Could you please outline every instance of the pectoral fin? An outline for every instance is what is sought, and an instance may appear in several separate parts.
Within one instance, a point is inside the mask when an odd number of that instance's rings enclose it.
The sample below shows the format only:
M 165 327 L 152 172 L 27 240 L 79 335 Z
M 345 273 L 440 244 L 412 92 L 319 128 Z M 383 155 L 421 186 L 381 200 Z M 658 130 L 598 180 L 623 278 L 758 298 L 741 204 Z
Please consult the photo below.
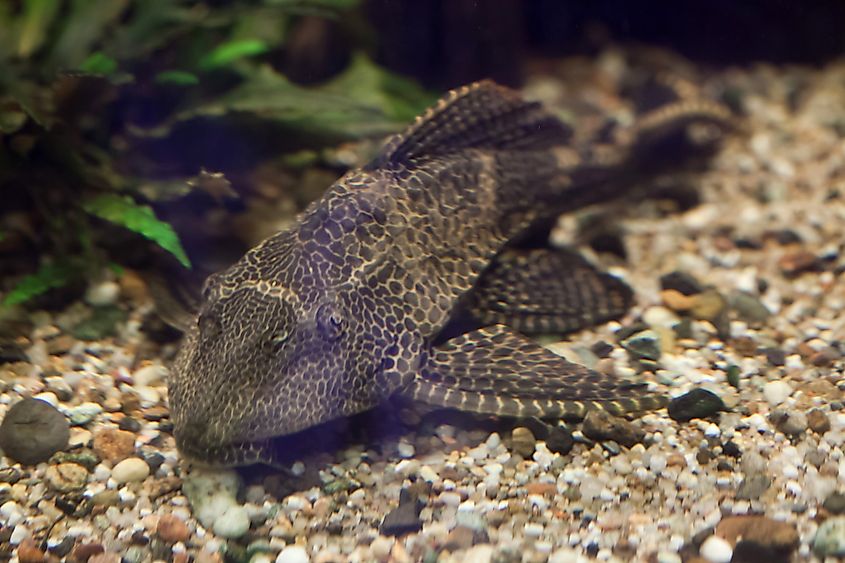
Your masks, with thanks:
M 629 287 L 617 277 L 601 272 L 577 253 L 568 249 L 536 248 L 509 250 L 498 256 L 485 272 L 468 298 L 467 309 L 482 325 L 505 324 L 520 332 L 529 334 L 548 333 L 567 333 L 622 317 L 631 305 L 633 294 Z
M 666 403 L 666 398 L 646 393 L 642 384 L 631 384 L 567 361 L 503 325 L 496 325 L 461 335 L 433 349 L 421 367 L 419 375 L 402 393 L 410 398 L 435 405 L 482 413 L 521 417 L 562 418 L 582 418 L 589 409 L 600 409 L 616 414 L 660 408 Z

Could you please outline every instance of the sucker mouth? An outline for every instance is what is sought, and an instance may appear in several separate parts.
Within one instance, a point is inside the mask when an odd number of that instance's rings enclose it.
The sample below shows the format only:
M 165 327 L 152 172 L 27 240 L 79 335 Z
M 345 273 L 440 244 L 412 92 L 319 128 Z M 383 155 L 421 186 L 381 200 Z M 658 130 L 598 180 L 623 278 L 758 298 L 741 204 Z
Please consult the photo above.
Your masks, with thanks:
M 273 451 L 271 441 L 267 440 L 251 442 L 238 442 L 217 446 L 204 446 L 194 443 L 177 440 L 177 445 L 180 452 L 188 461 L 198 464 L 211 467 L 233 467 L 258 464 L 277 465 Z

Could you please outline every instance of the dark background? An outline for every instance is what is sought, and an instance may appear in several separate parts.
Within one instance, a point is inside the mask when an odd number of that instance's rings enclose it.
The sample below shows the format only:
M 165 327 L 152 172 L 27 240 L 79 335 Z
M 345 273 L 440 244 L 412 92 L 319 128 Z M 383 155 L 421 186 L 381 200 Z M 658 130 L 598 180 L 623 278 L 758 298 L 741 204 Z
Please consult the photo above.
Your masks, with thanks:
M 667 47 L 697 61 L 718 64 L 743 64 L 757 62 L 821 64 L 845 53 L 845 1 L 761 0 L 718 0 L 700 1 L 666 0 L 368 0 L 366 8 L 369 20 L 376 29 L 378 59 L 391 69 L 416 77 L 431 87 L 447 88 L 487 76 L 512 85 L 519 84 L 527 58 L 593 53 L 612 40 L 617 43 L 635 42 Z

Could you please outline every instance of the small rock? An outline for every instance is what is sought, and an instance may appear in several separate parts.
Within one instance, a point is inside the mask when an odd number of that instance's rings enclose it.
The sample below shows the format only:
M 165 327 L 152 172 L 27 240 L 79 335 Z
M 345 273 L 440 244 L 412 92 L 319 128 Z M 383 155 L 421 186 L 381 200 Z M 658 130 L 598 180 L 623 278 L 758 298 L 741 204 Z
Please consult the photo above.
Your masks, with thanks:
M 804 250 L 801 250 L 784 254 L 778 261 L 778 265 L 786 276 L 796 276 L 802 273 L 815 269 L 818 265 L 818 258 L 811 252 Z
M 71 558 L 78 561 L 86 562 L 93 556 L 97 554 L 105 552 L 103 545 L 95 542 L 89 542 L 87 543 L 82 543 L 75 545 L 71 551 Z
M 690 274 L 680 271 L 673 271 L 660 277 L 661 290 L 674 290 L 686 296 L 690 296 L 700 293 L 704 290 L 703 286 Z
M 28 538 L 22 541 L 17 548 L 17 556 L 20 563 L 41 563 L 45 561 L 45 553 L 39 549 L 34 541 Z
M 528 459 L 533 455 L 536 445 L 536 439 L 533 433 L 527 428 L 519 426 L 513 429 L 512 434 L 511 443 L 513 451 L 524 458 Z
M 567 454 L 571 451 L 574 444 L 574 440 L 572 434 L 567 430 L 558 426 L 550 426 L 548 433 L 545 439 L 546 447 L 552 452 L 563 455 Z
M 699 549 L 699 554 L 708 561 L 714 563 L 729 563 L 733 554 L 733 549 L 731 545 L 722 538 L 715 535 L 711 535 L 703 542 Z
M 94 555 L 88 559 L 88 563 L 121 563 L 121 556 L 116 553 L 105 552 Z
M 111 477 L 119 484 L 142 481 L 150 475 L 150 468 L 144 460 L 137 457 L 130 457 L 118 463 L 112 470 Z
M 744 540 L 758 543 L 784 553 L 790 552 L 799 546 L 799 533 L 793 524 L 776 520 L 763 516 L 730 516 L 723 519 L 716 527 L 715 534 L 723 538 L 734 546 L 740 538 Z
M 452 551 L 467 549 L 474 544 L 474 531 L 468 527 L 458 525 L 449 532 L 444 544 L 445 549 Z
M 161 516 L 157 525 L 156 530 L 157 535 L 163 540 L 169 543 L 184 542 L 190 537 L 190 531 L 187 525 L 183 520 L 176 516 L 171 514 L 166 514 Z
M 400 536 L 409 533 L 419 531 L 422 527 L 422 523 L 419 518 L 423 505 L 417 497 L 407 489 L 403 489 L 400 493 L 399 505 L 394 509 L 387 513 L 384 518 L 380 527 L 381 534 L 388 536 Z
M 294 545 L 283 548 L 276 558 L 276 563 L 310 563 L 310 558 L 304 547 Z
M 761 325 L 766 323 L 771 316 L 771 312 L 768 309 L 756 296 L 743 292 L 736 292 L 731 299 L 731 308 L 736 311 L 738 318 L 752 325 Z
M 103 412 L 103 407 L 97 403 L 91 402 L 85 402 L 70 409 L 69 414 L 70 421 L 73 426 L 83 426 L 94 420 L 96 416 Z
M 819 527 L 813 540 L 812 545 L 813 552 L 820 558 L 845 556 L 845 516 L 836 516 L 825 520 Z
M 396 540 L 394 538 L 386 537 L 381 535 L 376 538 L 373 541 L 370 545 L 370 554 L 376 559 L 380 561 L 386 561 L 389 557 Z
M 793 391 L 787 382 L 780 380 L 776 380 L 774 381 L 770 381 L 765 384 L 763 390 L 764 397 L 768 404 L 773 407 L 780 405 L 790 397 Z
M 0 425 L 0 447 L 7 456 L 24 465 L 32 465 L 46 461 L 55 453 L 67 447 L 70 435 L 68 422 L 65 416 L 46 402 L 35 399 L 23 399 L 9 409 Z
M 780 367 L 784 366 L 786 362 L 786 353 L 782 349 L 776 348 L 767 348 L 764 352 L 766 357 L 769 364 L 773 366 Z
M 719 292 L 714 289 L 709 289 L 691 298 L 693 302 L 689 312 L 694 318 L 714 322 L 727 310 L 727 303 L 725 299 Z
M 823 503 L 823 507 L 832 514 L 837 515 L 845 513 L 845 494 L 836 490 L 826 498 Z
M 75 463 L 60 463 L 56 465 L 52 465 L 47 469 L 45 477 L 49 487 L 58 492 L 69 492 L 81 489 L 86 485 L 88 477 L 88 471 L 83 467 Z
M 490 563 L 493 561 L 494 547 L 490 545 L 484 544 L 475 546 L 467 550 L 463 555 L 461 559 L 462 563 Z
M 132 433 L 136 433 L 140 431 L 142 426 L 140 422 L 133 418 L 128 416 L 125 416 L 119 420 L 118 425 L 118 429 Z
M 157 364 L 152 364 L 143 367 L 134 372 L 133 377 L 134 385 L 142 387 L 147 387 L 166 379 L 169 373 L 168 369 L 164 366 Z
M 726 409 L 721 398 L 709 390 L 698 388 L 690 391 L 670 401 L 668 408 L 669 416 L 674 420 L 681 422 L 686 422 L 695 418 L 706 418 Z
M 132 433 L 111 428 L 106 428 L 95 433 L 92 446 L 94 450 L 100 458 L 113 464 L 117 463 L 126 459 L 134 453 L 135 447 L 135 437 Z
M 808 412 L 806 416 L 808 425 L 811 430 L 820 435 L 821 435 L 827 432 L 831 429 L 831 424 L 827 415 L 821 409 L 815 408 Z
M 808 428 L 808 421 L 807 417 L 803 412 L 797 411 L 774 411 L 770 416 L 770 420 L 774 423 L 778 430 L 791 437 L 796 437 L 801 435 Z
M 627 351 L 633 359 L 657 361 L 660 359 L 661 353 L 660 339 L 657 333 L 650 329 L 641 331 L 625 339 L 620 341 L 620 345 Z
M 119 285 L 115 282 L 110 280 L 94 284 L 89 287 L 84 296 L 84 300 L 89 304 L 96 307 L 101 307 L 114 304 L 118 297 L 120 290 Z
M 746 477 L 742 480 L 737 490 L 735 499 L 744 500 L 755 500 L 759 499 L 761 495 L 767 491 L 771 485 L 771 480 L 766 475 L 760 474 L 755 474 Z
M 249 531 L 250 525 L 249 515 L 246 509 L 242 506 L 238 505 L 234 505 L 225 510 L 219 517 L 215 519 L 212 529 L 215 534 L 224 538 L 231 539 L 235 539 L 243 536 Z
M 642 441 L 645 436 L 645 432 L 631 422 L 622 418 L 613 416 L 602 410 L 590 410 L 583 422 L 582 431 L 584 435 L 596 441 L 613 440 L 629 448 Z
M 92 314 L 87 318 L 69 328 L 69 333 L 78 339 L 90 341 L 101 340 L 116 335 L 118 326 L 125 322 L 128 313 L 113 305 L 112 306 L 98 307 L 94 308 Z

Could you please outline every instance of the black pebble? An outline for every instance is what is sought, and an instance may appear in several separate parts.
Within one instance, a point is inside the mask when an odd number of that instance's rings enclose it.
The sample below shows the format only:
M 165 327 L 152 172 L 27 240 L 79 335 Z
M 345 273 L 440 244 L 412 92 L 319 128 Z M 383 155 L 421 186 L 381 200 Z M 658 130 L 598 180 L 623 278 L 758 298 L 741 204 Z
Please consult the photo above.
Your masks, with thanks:
M 614 349 L 613 345 L 610 344 L 604 341 L 599 341 L 592 345 L 590 349 L 599 359 L 607 358 Z
M 678 271 L 673 271 L 660 277 L 661 288 L 664 290 L 674 290 L 688 296 L 698 294 L 703 291 L 702 285 L 692 276 L 684 272 Z
M 572 449 L 574 442 L 572 434 L 564 428 L 553 426 L 551 426 L 548 434 L 545 440 L 547 448 L 552 452 L 561 454 L 562 455 L 568 454 Z
M 731 441 L 726 441 L 722 446 L 723 454 L 736 458 L 740 457 L 742 453 L 740 448 L 735 442 Z
M 380 527 L 380 532 L 386 536 L 399 536 L 421 530 L 422 526 L 419 515 L 424 505 L 417 496 L 406 489 L 402 489 L 400 493 L 400 499 L 399 506 L 386 514 Z
M 694 418 L 705 418 L 721 411 L 725 410 L 725 406 L 721 399 L 713 393 L 705 389 L 695 389 L 670 401 L 668 408 L 669 416 L 674 420 L 681 422 L 686 422 Z
M 135 419 L 128 416 L 121 419 L 118 423 L 118 429 L 126 431 L 136 433 L 141 430 L 141 423 Z

